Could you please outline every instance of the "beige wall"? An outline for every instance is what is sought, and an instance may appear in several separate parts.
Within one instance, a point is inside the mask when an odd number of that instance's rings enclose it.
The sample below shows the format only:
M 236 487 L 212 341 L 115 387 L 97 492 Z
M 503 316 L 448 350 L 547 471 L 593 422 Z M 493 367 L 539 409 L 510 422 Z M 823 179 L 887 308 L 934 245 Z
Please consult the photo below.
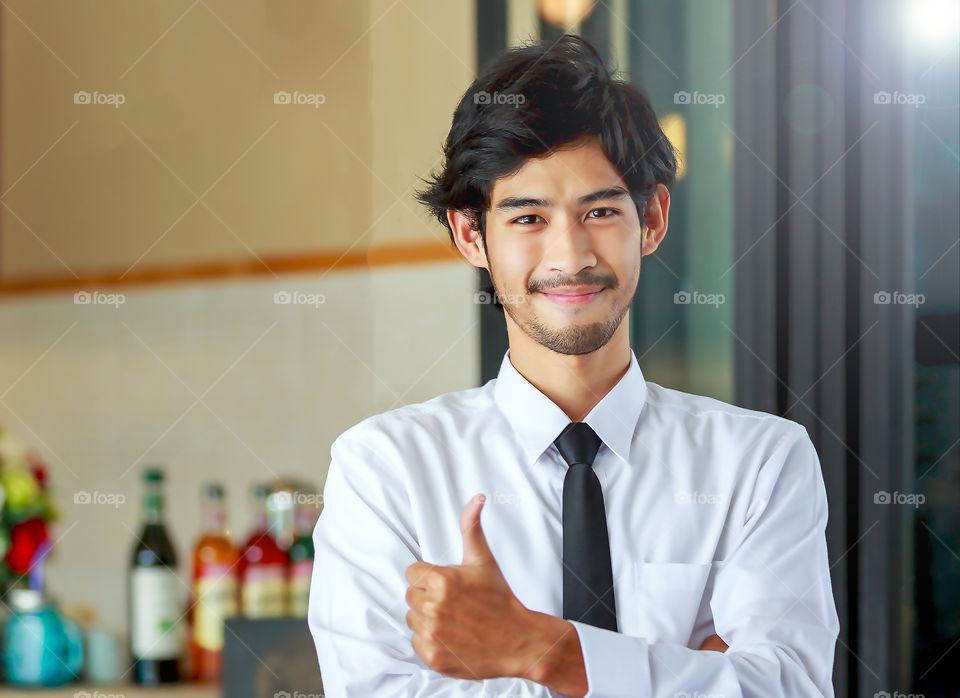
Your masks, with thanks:
M 474 3 L 469 0 L 435 0 L 397 3 L 393 0 L 371 0 L 371 18 L 382 18 L 371 31 L 373 64 L 379 68 L 373 72 L 370 97 L 373 113 L 373 136 L 372 223 L 376 222 L 371 237 L 377 242 L 440 239 L 450 244 L 446 230 L 436 224 L 425 225 L 426 218 L 411 199 L 411 188 L 420 185 L 417 176 L 423 176 L 439 165 L 444 141 L 456 104 L 475 76 L 475 52 Z
M 408 190 L 436 163 L 454 105 L 474 75 L 473 2 L 437 0 L 298 0 L 233 3 L 220 0 L 137 3 L 136 7 L 120 0 L 52 3 L 11 0 L 0 14 L 0 162 L 0 275 L 6 279 L 28 275 L 80 275 L 105 268 L 127 270 L 181 263 L 335 250 L 386 242 L 443 239 L 445 234 L 416 208 Z M 322 106 L 274 104 L 275 91 L 323 94 Z M 122 106 L 74 104 L 76 91 L 121 94 Z
M 84 276 L 105 269 L 136 270 L 261 256 L 365 249 L 369 245 L 447 241 L 446 232 L 417 208 L 409 189 L 436 164 L 455 104 L 474 76 L 473 3 L 442 0 L 292 0 L 235 4 L 221 0 L 136 3 L 114 1 L 45 3 L 9 0 L 0 11 L 0 185 L 0 281 L 26 277 Z M 322 487 L 334 437 L 368 415 L 479 382 L 479 329 L 473 295 L 476 273 L 464 260 L 321 271 L 302 274 L 94 289 L 125 294 L 119 307 L 74 304 L 72 289 L 0 296 L 0 422 L 45 456 L 62 518 L 53 529 L 58 542 L 48 571 L 49 589 L 61 603 L 91 605 L 107 627 L 124 632 L 123 580 L 140 515 L 140 471 L 145 463 L 162 463 L 168 471 L 169 520 L 184 563 L 197 532 L 199 487 L 210 478 L 226 482 L 234 532 L 244 534 L 250 521 L 245 494 L 253 482 L 279 474 L 307 478 Z M 275 90 L 322 91 L 327 101 L 318 109 L 273 104 Z M 127 102 L 119 108 L 73 104 L 75 91 L 122 92 Z M 327 301 L 319 308 L 275 305 L 277 290 L 323 293 Z M 124 494 L 119 509 L 73 502 L 78 491 Z M 215 182 L 204 204 L 190 205 Z

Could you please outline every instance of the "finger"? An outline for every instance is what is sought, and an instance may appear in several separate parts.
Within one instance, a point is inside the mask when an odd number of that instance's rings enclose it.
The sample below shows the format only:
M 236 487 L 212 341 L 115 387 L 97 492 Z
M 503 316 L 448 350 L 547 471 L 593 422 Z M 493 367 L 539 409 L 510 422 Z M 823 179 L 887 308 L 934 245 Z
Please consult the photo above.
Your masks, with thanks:
M 419 561 L 410 565 L 406 570 L 405 577 L 408 583 L 426 590 L 426 575 L 438 566 Z
M 699 650 L 707 650 L 711 651 L 724 652 L 728 649 L 728 645 L 716 634 L 714 634 L 705 639 Z
M 409 608 L 417 612 L 421 612 L 423 602 L 429 598 L 429 592 L 419 587 L 413 586 L 409 586 L 404 597 Z
M 480 521 L 481 514 L 485 499 L 485 495 L 481 494 L 472 498 L 464 508 L 461 515 L 460 524 L 463 540 L 463 565 L 479 565 L 488 564 L 495 561 L 486 541 Z
M 407 613 L 405 618 L 407 626 L 413 631 L 414 635 L 423 631 L 424 627 L 424 622 L 421 614 L 417 611 L 410 609 Z

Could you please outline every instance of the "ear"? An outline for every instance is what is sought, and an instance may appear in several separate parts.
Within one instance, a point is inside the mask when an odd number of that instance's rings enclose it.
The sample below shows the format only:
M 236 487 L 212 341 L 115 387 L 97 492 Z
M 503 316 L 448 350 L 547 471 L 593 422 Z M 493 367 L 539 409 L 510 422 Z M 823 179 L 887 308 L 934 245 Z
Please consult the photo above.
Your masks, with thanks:
M 447 220 L 453 233 L 454 242 L 461 253 L 473 266 L 489 269 L 484 245 L 479 232 L 479 228 L 475 223 L 471 215 L 467 212 L 451 209 L 447 209 Z
M 664 237 L 667 231 L 670 200 L 669 190 L 662 183 L 658 183 L 656 192 L 648 200 L 643 222 L 644 226 L 642 244 L 642 254 L 646 255 L 655 251 Z

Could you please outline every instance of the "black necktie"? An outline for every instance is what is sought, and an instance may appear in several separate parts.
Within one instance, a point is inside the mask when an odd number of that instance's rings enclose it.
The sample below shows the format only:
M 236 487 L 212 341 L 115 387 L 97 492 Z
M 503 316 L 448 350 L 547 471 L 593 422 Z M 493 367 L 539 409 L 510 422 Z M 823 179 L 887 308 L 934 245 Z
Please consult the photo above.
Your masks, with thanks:
M 617 623 L 609 543 L 602 487 L 592 466 L 602 440 L 587 423 L 574 421 L 566 427 L 554 443 L 568 466 L 563 485 L 562 504 L 563 594 L 563 619 L 583 622 L 601 628 L 617 631 Z

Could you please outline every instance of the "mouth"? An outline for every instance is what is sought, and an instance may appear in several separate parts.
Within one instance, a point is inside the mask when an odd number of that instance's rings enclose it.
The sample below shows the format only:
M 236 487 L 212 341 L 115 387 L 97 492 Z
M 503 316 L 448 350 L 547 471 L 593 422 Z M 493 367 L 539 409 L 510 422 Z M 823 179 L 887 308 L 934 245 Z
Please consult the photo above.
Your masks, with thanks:
M 584 305 L 590 303 L 600 295 L 605 289 L 602 288 L 595 291 L 580 293 L 558 293 L 542 292 L 547 298 L 556 303 L 562 305 Z

